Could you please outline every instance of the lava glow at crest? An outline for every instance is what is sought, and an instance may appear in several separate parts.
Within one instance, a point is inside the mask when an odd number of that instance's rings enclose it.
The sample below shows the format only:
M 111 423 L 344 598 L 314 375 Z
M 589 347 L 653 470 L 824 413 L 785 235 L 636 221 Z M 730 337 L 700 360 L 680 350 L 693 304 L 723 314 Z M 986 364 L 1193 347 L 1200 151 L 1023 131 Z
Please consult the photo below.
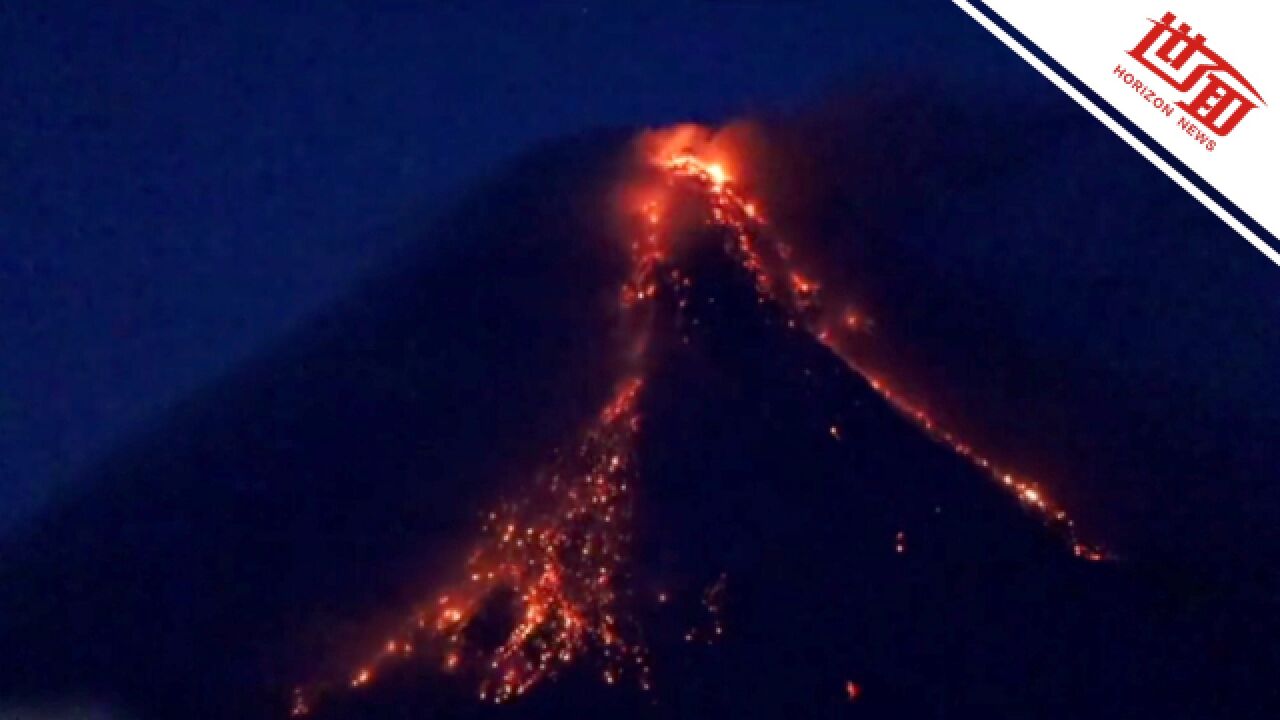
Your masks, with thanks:
M 1101 550 L 1080 540 L 1068 515 L 1037 482 L 1013 473 L 934 421 L 927 412 L 884 378 L 858 366 L 851 350 L 873 321 L 856 308 L 827 303 L 817 276 L 794 265 L 790 246 L 775 237 L 758 198 L 745 196 L 734 179 L 728 154 L 705 129 L 682 125 L 668 132 L 647 134 L 640 146 L 664 187 L 630 208 L 638 220 L 626 242 L 631 267 L 617 295 L 630 350 L 614 392 L 574 443 L 534 476 L 524 495 L 489 512 L 479 542 L 466 561 L 463 576 L 407 621 L 401 633 L 382 642 L 366 663 L 352 670 L 344 685 L 357 689 L 371 684 L 386 664 L 418 654 L 433 658 L 443 672 L 479 675 L 479 698 L 499 703 L 515 698 L 587 655 L 599 663 L 602 679 L 610 685 L 630 676 L 642 689 L 650 686 L 648 653 L 627 610 L 632 497 L 638 473 L 634 446 L 642 425 L 638 405 L 645 381 L 653 298 L 670 291 L 680 307 L 691 280 L 672 259 L 667 245 L 676 232 L 660 198 L 674 190 L 697 198 L 706 224 L 724 231 L 726 253 L 751 277 L 760 303 L 778 306 L 791 330 L 807 334 L 834 353 L 892 407 L 932 438 L 980 469 L 1034 515 L 1065 538 L 1072 554 L 1092 561 L 1105 558 Z M 724 587 L 723 575 L 708 591 L 703 601 L 713 621 L 707 639 L 724 633 L 720 612 Z M 308 714 L 319 696 L 342 682 L 295 690 L 293 713 Z M 494 614 L 507 619 L 498 645 L 478 643 L 473 629 L 495 621 Z M 835 443 L 848 440 L 839 426 L 832 423 L 827 432 Z M 897 533 L 894 552 L 906 553 L 906 535 Z M 850 700 L 858 698 L 861 687 L 851 681 L 845 686 Z M 686 640 L 700 639 L 699 631 L 691 631 Z
M 1046 525 L 1057 529 L 1067 540 L 1073 555 L 1094 561 L 1106 558 L 1101 548 L 1082 541 L 1074 531 L 1074 524 L 1065 509 L 1048 497 L 1044 488 L 1033 480 L 1018 475 L 976 449 L 951 430 L 942 427 L 918 404 L 883 378 L 858 365 L 851 350 L 870 321 L 854 307 L 828 307 L 821 294 L 822 284 L 792 265 L 790 246 L 774 237 L 759 210 L 759 202 L 742 197 L 719 163 L 708 163 L 690 152 L 681 152 L 660 160 L 669 172 L 699 186 L 705 194 L 713 221 L 731 231 L 735 243 L 729 250 L 754 277 L 761 300 L 779 303 L 789 316 L 789 326 L 805 330 L 844 361 L 848 367 L 866 380 L 869 386 L 904 416 L 933 438 L 972 463 L 1009 492 Z M 838 428 L 832 425 L 831 436 L 841 441 Z

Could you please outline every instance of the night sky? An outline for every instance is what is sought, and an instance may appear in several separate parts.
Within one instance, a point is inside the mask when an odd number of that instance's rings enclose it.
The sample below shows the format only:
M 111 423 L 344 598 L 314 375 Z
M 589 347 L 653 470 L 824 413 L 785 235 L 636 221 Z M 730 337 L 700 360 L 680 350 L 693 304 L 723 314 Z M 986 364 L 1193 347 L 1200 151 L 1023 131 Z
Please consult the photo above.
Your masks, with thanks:
M 989 49 L 986 58 L 1017 66 L 945 2 L 917 17 L 830 3 L 685 3 L 631 10 L 614 3 L 555 3 L 535 9 L 520 3 L 436 3 L 338 4 L 301 14 L 256 3 L 138 4 L 129 13 L 103 3 L 63 2 L 8 6 L 0 12 L 0 112 L 4 130 L 0 148 L 0 335 L 0 528 L 36 507 L 55 485 L 174 399 L 220 373 L 342 291 L 404 240 L 400 229 L 438 208 L 466 185 L 538 141 L 601 126 L 638 126 L 804 106 L 870 68 L 905 70 L 941 35 Z
M 1276 422 L 1275 334 L 1267 331 L 1280 316 L 1271 268 L 1158 174 L 1121 152 L 1050 85 L 946 2 L 919 3 L 891 11 L 836 3 L 703 3 L 641 9 L 589 4 L 519 5 L 408 3 L 296 13 L 246 4 L 116 11 L 96 3 L 67 3 L 3 10 L 3 123 L 0 234 L 0 529 L 11 527 L 114 444 L 163 414 L 163 408 L 224 373 L 333 300 L 412 241 L 469 187 L 541 142 L 590 130 L 790 114 L 821 141 L 803 151 L 825 155 L 825 171 L 880 162 L 889 175 L 827 198 L 840 207 L 871 206 L 869 188 L 918 187 L 910 159 L 926 114 L 894 105 L 885 112 L 902 115 L 896 140 L 840 126 L 849 111 L 895 93 L 957 96 L 970 113 L 1011 100 L 1023 115 L 982 120 L 1001 153 L 1040 156 L 984 185 L 949 179 L 915 227 L 898 222 L 886 242 L 947 259 L 956 275 L 982 286 L 989 304 L 1018 308 L 1021 339 L 1043 354 L 1086 356 L 1085 368 L 1120 368 L 1120 381 L 1172 386 L 1269 437 Z M 972 364 L 984 348 L 947 333 L 945 314 L 913 338 L 912 283 L 894 285 L 901 269 L 889 263 L 879 275 L 852 278 L 870 291 L 879 282 L 903 310 L 898 349 L 925 348 L 954 365 Z M 1048 475 L 1095 474 L 1048 458 L 1059 444 L 1052 433 L 1023 438 L 1009 435 Z M 926 361 L 898 356 L 933 398 L 962 383 L 985 395 L 993 389 L 968 377 L 930 377 Z M 1043 189 L 994 233 L 986 211 L 1011 187 Z M 1096 207 L 1075 225 L 1036 227 L 1047 201 Z M 958 136 L 949 159 L 981 169 L 1005 162 Z M 1079 503 L 1117 506 L 1108 481 L 1081 477 Z M 1124 499 L 1129 507 L 1107 521 L 1124 527 L 1141 518 L 1148 488 Z M 1249 472 L 1256 524 L 1278 500 Z M 953 122 L 941 116 L 925 143 L 942 147 Z M 1069 118 L 1063 135 L 1036 116 Z M 1107 167 L 1113 177 L 1094 183 L 1089 163 Z M 857 256 L 838 259 L 847 268 L 875 265 Z M 957 234 L 938 230 L 935 222 L 956 223 Z M 970 400 L 968 415 L 991 414 Z M 856 237 L 842 249 L 875 244 Z
M 925 114 L 893 105 L 896 140 L 838 127 L 849 111 L 892 93 L 957 96 L 970 113 L 1008 100 L 1027 109 L 1015 120 L 993 114 L 979 143 L 1031 144 L 998 152 L 1040 156 L 984 185 L 950 179 L 915 228 L 899 223 L 885 242 L 926 251 L 1024 317 L 1019 332 L 1042 353 L 1087 356 L 1086 368 L 1121 368 L 1122 380 L 1175 386 L 1268 433 L 1275 424 L 1275 322 L 1280 320 L 1273 269 L 1162 177 L 1122 151 L 1044 80 L 945 1 L 895 5 L 893 11 L 834 3 L 693 3 L 641 9 L 574 3 L 530 9 L 518 4 L 397 3 L 296 13 L 256 5 L 142 6 L 127 14 L 99 4 L 68 2 L 2 11 L 3 34 L 0 253 L 0 529 L 9 527 L 116 443 L 163 414 L 163 408 L 222 374 L 342 294 L 408 243 L 424 243 L 421 230 L 473 185 L 539 143 L 602 127 L 628 128 L 788 113 L 808 120 L 827 167 L 861 168 L 872 157 L 893 175 L 909 172 Z M 909 308 L 901 321 L 898 348 L 926 347 L 955 366 L 975 362 L 973 357 L 946 358 L 952 347 L 983 349 L 938 329 L 912 336 L 917 320 Z M 993 233 L 985 211 L 1012 187 L 1044 189 Z M 1037 226 L 1046 202 L 1089 204 L 1078 224 Z M 1003 163 L 961 136 L 951 142 L 952 160 L 982 169 Z M 1057 441 L 1043 432 L 1028 455 L 1051 475 L 1094 472 L 1046 460 Z M 868 288 L 880 282 L 908 307 L 893 266 L 852 280 Z M 1097 479 L 1081 478 L 1079 502 L 1114 506 Z M 892 182 L 865 181 L 833 203 L 869 206 L 867 188 L 893 187 Z M 913 379 L 937 398 L 955 378 L 934 378 L 916 361 Z M 1110 523 L 1125 526 L 1143 517 L 1143 490 Z M 1255 479 L 1246 494 L 1270 508 L 1279 501 Z M 946 144 L 952 120 L 941 117 L 925 144 Z M 1066 135 L 1047 128 L 1036 116 L 1068 118 Z M 1105 166 L 1112 177 L 1093 183 L 1089 163 Z M 1075 321 L 1061 322 L 1063 302 L 1074 302 Z M 959 233 L 940 232 L 932 222 L 958 223 Z M 839 259 L 847 268 L 867 264 L 861 256 Z M 960 377 L 980 395 L 992 389 Z M 968 415 L 991 414 L 970 401 Z

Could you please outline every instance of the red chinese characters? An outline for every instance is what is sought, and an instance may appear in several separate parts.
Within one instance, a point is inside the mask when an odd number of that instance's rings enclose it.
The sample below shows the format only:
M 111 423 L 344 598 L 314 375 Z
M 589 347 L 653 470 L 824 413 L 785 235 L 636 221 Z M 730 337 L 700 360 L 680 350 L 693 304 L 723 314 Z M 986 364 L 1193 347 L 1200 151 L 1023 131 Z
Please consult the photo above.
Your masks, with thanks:
M 1177 105 L 1217 135 L 1224 136 L 1231 132 L 1251 110 L 1266 103 L 1246 78 L 1221 56 L 1209 48 L 1203 35 L 1199 33 L 1193 35 L 1190 26 L 1185 22 L 1174 25 L 1176 19 L 1173 13 L 1166 13 L 1128 54 L 1185 96 Z

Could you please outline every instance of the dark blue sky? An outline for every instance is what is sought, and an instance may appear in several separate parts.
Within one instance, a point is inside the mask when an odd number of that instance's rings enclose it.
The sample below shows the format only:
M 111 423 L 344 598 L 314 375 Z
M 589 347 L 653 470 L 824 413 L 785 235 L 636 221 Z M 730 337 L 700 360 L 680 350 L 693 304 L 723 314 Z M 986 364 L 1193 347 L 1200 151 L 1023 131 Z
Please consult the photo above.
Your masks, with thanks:
M 127 12 L 110 3 L 65 2 L 0 9 L 0 359 L 0 531 L 29 513 L 66 479 L 174 401 L 218 376 L 345 291 L 411 238 L 420 239 L 431 212 L 540 142 L 603 126 L 645 126 L 792 110 L 807 113 L 832 98 L 856 103 L 894 86 L 921 93 L 957 78 L 987 94 L 964 97 L 979 109 L 998 95 L 1084 123 L 1080 142 L 1028 169 L 1029 182 L 1054 181 L 1068 165 L 1087 175 L 1080 145 L 1134 161 L 1115 181 L 1160 207 L 1158 217 L 1200 217 L 1200 208 L 1124 149 L 1058 91 L 946 0 L 925 0 L 888 9 L 843 3 L 706 2 L 620 8 L 618 3 L 337 3 L 305 13 L 248 3 L 135 4 Z M 1162 332 L 1163 322 L 1123 330 L 1130 362 L 1175 365 L 1180 373 L 1198 378 L 1202 367 L 1233 366 L 1231 383 L 1206 374 L 1205 393 L 1246 402 L 1257 394 L 1271 358 L 1228 343 L 1266 325 L 1266 314 L 1227 324 L 1252 297 L 1269 297 L 1258 283 L 1252 296 L 1235 280 L 1197 295 L 1198 324 Z M 1128 247 L 1147 249 L 1127 207 L 1099 207 L 1086 246 L 1099 255 L 1080 283 L 1125 262 Z M 982 242 L 954 245 L 945 233 L 942 247 L 960 247 L 972 277 L 999 266 L 1016 279 L 1030 257 L 1059 280 L 1056 246 L 1031 242 L 1025 257 Z M 1182 265 L 1156 275 L 1139 295 L 1161 309 L 1198 287 Z M 1263 259 L 1241 242 L 1230 247 L 1244 278 L 1261 277 Z M 1023 297 L 1043 295 L 1042 307 L 1057 308 L 1058 299 L 1035 281 L 1014 282 Z M 1032 221 L 1056 201 L 1051 191 L 1024 210 Z M 926 130 L 939 143 L 951 142 L 946 120 Z M 1194 225 L 1207 250 L 1218 223 Z M 881 152 L 876 138 L 859 142 L 863 158 Z M 961 183 L 936 198 L 967 197 Z M 975 168 L 994 162 L 975 147 Z M 984 225 L 972 237 L 994 237 Z
M 517 3 L 336 4 L 323 11 L 297 13 L 254 3 L 137 4 L 62 2 L 6 6 L 0 13 L 0 239 L 0 528 L 30 510 L 53 486 L 159 408 L 222 371 L 334 296 L 401 241 L 388 227 L 431 207 L 540 140 L 602 125 L 658 124 L 691 118 L 712 119 L 763 109 L 799 107 L 858 77 L 876 57 L 898 63 L 939 36 L 989 43 L 950 3 L 936 3 L 925 22 L 836 3 L 688 3 L 644 10 L 568 2 L 534 10 Z

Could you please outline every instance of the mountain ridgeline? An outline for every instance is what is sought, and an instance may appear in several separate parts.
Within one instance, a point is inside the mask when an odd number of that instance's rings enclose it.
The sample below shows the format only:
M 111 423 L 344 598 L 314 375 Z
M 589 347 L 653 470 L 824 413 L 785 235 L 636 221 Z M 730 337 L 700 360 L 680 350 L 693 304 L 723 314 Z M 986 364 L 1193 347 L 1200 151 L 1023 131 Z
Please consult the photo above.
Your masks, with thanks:
M 478 189 L 393 267 L 265 353 L 192 397 L 101 463 L 75 493 L 0 552 L 0 698 L 22 708 L 79 701 L 113 709 L 126 719 L 287 717 L 292 688 L 317 676 L 342 675 L 379 637 L 460 570 L 487 507 L 514 493 L 588 422 L 615 386 L 624 351 L 616 299 L 626 269 L 609 195 L 628 149 L 625 134 L 607 133 L 550 145 Z M 716 228 L 706 228 L 681 263 L 691 283 L 683 304 L 660 292 L 639 416 L 633 537 L 623 599 L 652 658 L 652 690 L 644 691 L 627 677 L 605 684 L 591 654 L 509 705 L 482 704 L 469 677 L 414 658 L 395 664 L 371 687 L 334 691 L 309 710 L 316 718 L 485 717 L 855 717 L 914 718 L 1243 717 L 1260 704 L 1251 679 L 1265 658 L 1222 651 L 1224 612 L 1178 580 L 1163 582 L 1125 559 L 1091 564 L 981 471 L 902 416 L 828 348 L 758 297 L 751 277 L 725 255 Z

